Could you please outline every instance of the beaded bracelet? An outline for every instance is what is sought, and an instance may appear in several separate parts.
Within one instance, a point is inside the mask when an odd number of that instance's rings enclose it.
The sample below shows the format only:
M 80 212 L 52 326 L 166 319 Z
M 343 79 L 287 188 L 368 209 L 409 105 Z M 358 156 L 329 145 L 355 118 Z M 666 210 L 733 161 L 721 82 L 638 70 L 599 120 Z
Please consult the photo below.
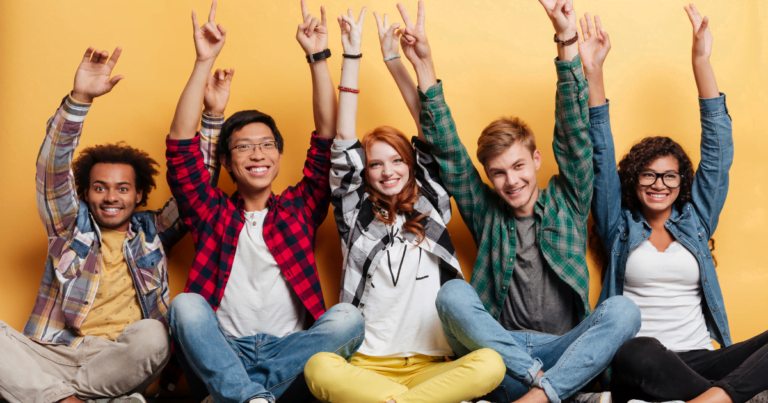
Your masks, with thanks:
M 359 89 L 355 89 L 339 85 L 338 87 L 337 87 L 339 91 L 347 92 L 357 94 L 359 94 L 360 90 Z

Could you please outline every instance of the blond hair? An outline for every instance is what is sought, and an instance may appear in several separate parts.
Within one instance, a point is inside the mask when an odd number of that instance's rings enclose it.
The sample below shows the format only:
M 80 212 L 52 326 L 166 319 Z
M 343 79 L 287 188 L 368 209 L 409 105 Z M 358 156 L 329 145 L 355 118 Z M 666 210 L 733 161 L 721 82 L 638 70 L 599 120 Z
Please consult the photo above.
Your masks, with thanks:
M 485 165 L 487 160 L 504 152 L 516 142 L 520 142 L 525 147 L 532 153 L 536 150 L 536 146 L 534 134 L 527 124 L 519 118 L 515 117 L 502 117 L 490 123 L 483 131 L 478 139 L 477 157 L 481 164 Z

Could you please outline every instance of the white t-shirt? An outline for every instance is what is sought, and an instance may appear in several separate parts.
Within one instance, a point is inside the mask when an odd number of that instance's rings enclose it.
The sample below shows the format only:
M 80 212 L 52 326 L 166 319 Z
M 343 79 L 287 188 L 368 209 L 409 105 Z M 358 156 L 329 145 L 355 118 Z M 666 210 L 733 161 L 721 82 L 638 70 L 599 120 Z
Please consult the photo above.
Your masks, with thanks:
M 304 305 L 285 278 L 265 242 L 263 235 L 263 225 L 268 209 L 245 213 L 245 223 L 240 234 L 230 275 L 217 315 L 220 325 L 226 334 L 236 338 L 261 334 L 267 334 L 282 337 L 303 329 L 306 312 Z
M 435 300 L 440 287 L 439 258 L 409 242 L 399 235 L 406 218 L 398 214 L 396 221 L 389 229 L 394 239 L 386 248 L 373 276 L 370 294 L 365 306 L 365 337 L 359 352 L 368 356 L 387 357 L 409 357 L 414 355 L 443 356 L 453 356 L 454 354 L 445 337 L 435 305 Z
M 691 252 L 675 240 L 664 252 L 660 252 L 646 239 L 629 255 L 626 265 L 624 295 L 633 300 L 641 310 L 641 328 L 637 336 L 654 337 L 670 350 L 678 352 L 702 349 L 714 350 L 702 311 L 702 292 L 698 262 Z

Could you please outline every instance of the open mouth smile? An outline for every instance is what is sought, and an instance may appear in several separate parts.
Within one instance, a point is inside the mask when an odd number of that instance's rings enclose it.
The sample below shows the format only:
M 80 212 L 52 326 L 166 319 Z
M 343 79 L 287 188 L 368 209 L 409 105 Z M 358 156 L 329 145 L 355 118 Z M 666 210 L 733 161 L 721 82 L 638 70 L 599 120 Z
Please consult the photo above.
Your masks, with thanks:
M 400 179 L 401 178 L 394 178 L 396 179 L 392 179 L 384 181 L 380 181 L 381 185 L 386 188 L 391 188 L 395 186 L 399 183 Z

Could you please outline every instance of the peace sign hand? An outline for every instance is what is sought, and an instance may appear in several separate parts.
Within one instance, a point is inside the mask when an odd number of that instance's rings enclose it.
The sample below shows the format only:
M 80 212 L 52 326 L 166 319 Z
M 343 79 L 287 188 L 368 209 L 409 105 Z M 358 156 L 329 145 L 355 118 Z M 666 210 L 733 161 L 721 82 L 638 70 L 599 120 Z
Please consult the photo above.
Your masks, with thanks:
M 692 25 L 693 31 L 693 42 L 692 55 L 694 59 L 709 59 L 712 51 L 713 38 L 710 30 L 708 26 L 709 21 L 707 16 L 702 18 L 695 6 L 692 4 L 685 6 L 684 8 L 688 15 Z
M 226 37 L 226 30 L 219 24 L 215 22 L 216 7 L 217 5 L 216 0 L 213 0 L 207 22 L 200 27 L 196 18 L 196 12 L 192 10 L 193 34 L 197 57 L 197 61 L 202 62 L 214 60 L 220 53 L 224 45 Z
M 339 16 L 337 19 L 341 29 L 343 50 L 345 54 L 355 55 L 360 54 L 362 36 L 363 24 L 367 7 L 363 7 L 357 21 L 354 20 L 354 17 L 351 9 L 348 9 L 348 14 Z
M 86 51 L 82 60 L 76 72 L 72 94 L 73 98 L 78 102 L 89 103 L 93 102 L 93 99 L 111 91 L 118 82 L 125 77 L 121 75 L 110 78 L 113 69 L 122 51 L 122 47 L 117 47 L 110 58 L 107 51 L 94 50 L 94 47 L 89 47 Z
M 325 8 L 321 5 L 321 18 L 320 20 L 308 13 L 305 0 L 301 0 L 301 6 L 303 23 L 298 26 L 296 37 L 297 40 L 307 55 L 318 53 L 328 48 L 328 34 Z
M 404 32 L 400 37 L 400 43 L 403 49 L 404 54 L 413 65 L 422 64 L 431 58 L 431 50 L 426 36 L 425 27 L 425 18 L 424 5 L 422 0 L 418 1 L 418 8 L 417 21 L 414 26 L 407 12 L 402 4 L 398 3 L 397 6 L 400 12 L 406 27 Z
M 383 22 L 378 13 L 374 12 L 374 16 L 376 20 L 383 58 L 395 54 L 399 53 L 399 41 L 403 31 L 399 29 L 400 25 L 398 22 L 389 26 L 389 19 L 387 14 L 384 14 Z

